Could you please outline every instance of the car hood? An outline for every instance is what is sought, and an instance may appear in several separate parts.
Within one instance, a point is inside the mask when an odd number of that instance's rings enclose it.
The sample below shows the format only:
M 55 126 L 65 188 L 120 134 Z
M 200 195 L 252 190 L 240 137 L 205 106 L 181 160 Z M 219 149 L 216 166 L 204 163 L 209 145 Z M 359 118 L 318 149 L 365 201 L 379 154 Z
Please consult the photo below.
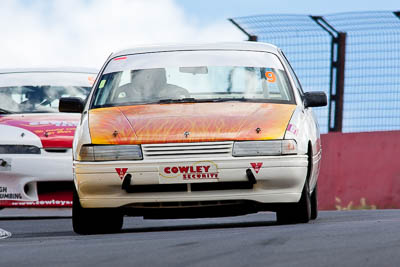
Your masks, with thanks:
M 283 139 L 289 121 L 297 105 L 262 103 L 236 102 L 225 102 L 223 103 L 191 103 L 169 104 L 154 104 L 92 109 L 89 113 L 89 128 L 93 144 L 140 144 L 186 142 L 205 142 L 239 140 L 256 140 Z
M 40 139 L 43 148 L 71 148 L 73 140 L 75 129 L 79 122 L 80 114 L 50 113 L 41 113 L 37 114 L 22 114 L 0 115 L 0 125 L 2 125 L 8 129 L 6 134 L 5 132 L 0 133 L 0 137 L 3 139 L 1 143 L 18 144 L 24 144 L 24 138 L 28 138 L 26 132 L 32 133 Z

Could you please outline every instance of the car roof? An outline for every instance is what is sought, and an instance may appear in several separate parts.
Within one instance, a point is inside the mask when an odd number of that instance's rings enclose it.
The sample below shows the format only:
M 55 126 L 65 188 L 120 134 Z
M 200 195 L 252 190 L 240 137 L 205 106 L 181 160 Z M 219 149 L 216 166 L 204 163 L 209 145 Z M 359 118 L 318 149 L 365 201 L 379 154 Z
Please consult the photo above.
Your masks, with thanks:
M 38 67 L 36 68 L 18 68 L 0 69 L 0 74 L 15 73 L 23 73 L 44 72 L 55 72 L 74 73 L 89 73 L 96 74 L 100 71 L 97 69 L 92 68 L 74 67 Z
M 111 57 L 115 57 L 132 54 L 142 53 L 161 52 L 182 51 L 205 50 L 227 50 L 250 51 L 259 51 L 277 53 L 278 49 L 276 46 L 267 43 L 257 42 L 242 41 L 240 42 L 224 42 L 212 43 L 190 44 L 177 44 L 157 45 L 139 46 L 128 49 L 121 50 L 112 54 Z

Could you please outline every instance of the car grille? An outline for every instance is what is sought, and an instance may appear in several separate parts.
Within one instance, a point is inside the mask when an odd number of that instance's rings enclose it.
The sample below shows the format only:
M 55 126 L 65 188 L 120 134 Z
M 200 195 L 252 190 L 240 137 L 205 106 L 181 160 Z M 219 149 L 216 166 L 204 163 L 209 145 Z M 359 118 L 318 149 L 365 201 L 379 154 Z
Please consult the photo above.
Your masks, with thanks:
M 191 158 L 193 157 L 198 158 L 221 157 L 226 157 L 231 156 L 232 150 L 233 142 L 203 142 L 199 143 L 178 143 L 156 144 L 148 144 L 142 145 L 143 155 L 145 159 L 168 159 Z
M 0 154 L 41 154 L 41 152 L 40 148 L 35 146 L 29 145 L 0 145 Z
M 129 205 L 125 206 L 127 207 L 140 208 L 175 208 L 196 207 L 208 207 L 223 206 L 236 205 L 245 204 L 246 202 L 247 201 L 239 200 L 223 200 L 221 201 L 198 201 L 192 202 L 194 201 L 188 202 L 161 202 L 139 203 L 133 203 Z
M 247 181 L 243 181 L 239 182 L 219 182 L 197 183 L 190 183 L 190 190 L 189 190 L 188 184 L 163 184 L 141 185 L 134 185 L 130 186 L 127 190 L 128 193 L 139 193 L 162 192 L 188 192 L 205 191 L 226 190 L 249 189 L 253 189 L 253 184 Z

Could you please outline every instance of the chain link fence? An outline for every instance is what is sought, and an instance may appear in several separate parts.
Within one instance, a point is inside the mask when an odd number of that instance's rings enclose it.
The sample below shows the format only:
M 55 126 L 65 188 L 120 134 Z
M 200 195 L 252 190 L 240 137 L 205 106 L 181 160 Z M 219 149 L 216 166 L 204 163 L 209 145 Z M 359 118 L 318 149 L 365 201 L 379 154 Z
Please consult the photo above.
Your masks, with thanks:
M 400 130 L 400 12 L 376 11 L 378 12 L 357 12 L 341 13 L 322 16 L 323 20 L 337 32 L 346 33 L 344 75 L 344 88 L 342 117 L 340 119 L 342 123 L 341 132 L 352 132 Z M 337 62 L 331 60 L 335 57 L 335 50 L 331 50 L 334 40 L 329 32 L 317 23 L 314 16 L 302 15 L 259 15 L 231 19 L 235 24 L 251 37 L 256 36 L 258 41 L 272 43 L 281 48 L 289 59 L 299 78 L 302 83 L 304 91 L 325 91 L 329 97 L 335 97 L 336 89 L 335 79 L 331 79 L 331 70 L 335 77 L 337 71 L 332 69 Z M 327 107 L 314 109 L 319 121 L 321 132 L 325 133 L 332 129 L 329 124 L 330 117 L 335 116 Z M 329 89 L 333 86 L 333 91 Z

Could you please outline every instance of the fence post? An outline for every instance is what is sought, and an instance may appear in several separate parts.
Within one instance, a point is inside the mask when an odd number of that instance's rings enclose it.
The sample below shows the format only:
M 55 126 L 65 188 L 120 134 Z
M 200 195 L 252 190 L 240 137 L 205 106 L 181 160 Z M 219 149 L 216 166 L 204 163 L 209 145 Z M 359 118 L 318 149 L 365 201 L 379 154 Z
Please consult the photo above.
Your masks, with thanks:
M 239 24 L 234 21 L 234 19 L 227 19 L 233 24 L 246 35 L 248 36 L 248 41 L 253 41 L 257 42 L 258 41 L 258 37 L 256 35 L 252 35 L 250 34 L 242 28 Z
M 345 69 L 345 59 L 346 37 L 346 32 L 340 32 L 335 29 L 321 16 L 310 16 L 317 24 L 331 36 L 331 54 L 330 77 L 330 86 L 329 91 L 330 95 L 328 108 L 329 112 L 328 117 L 328 127 L 330 132 L 342 132 L 343 114 L 344 83 Z

